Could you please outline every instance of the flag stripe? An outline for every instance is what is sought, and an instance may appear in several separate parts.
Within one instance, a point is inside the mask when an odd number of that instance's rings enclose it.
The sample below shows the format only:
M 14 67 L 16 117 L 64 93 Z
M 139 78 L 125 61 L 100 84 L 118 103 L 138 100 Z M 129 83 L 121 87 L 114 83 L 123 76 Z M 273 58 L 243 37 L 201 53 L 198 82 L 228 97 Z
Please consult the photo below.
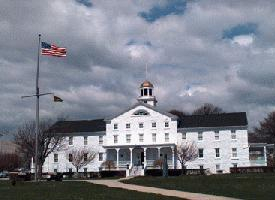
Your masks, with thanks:
M 41 45 L 41 53 L 42 55 L 46 55 L 60 57 L 66 57 L 66 52 L 67 54 L 66 48 L 62 47 L 58 47 L 57 45 L 53 44 L 49 44 L 45 42 L 42 42 Z

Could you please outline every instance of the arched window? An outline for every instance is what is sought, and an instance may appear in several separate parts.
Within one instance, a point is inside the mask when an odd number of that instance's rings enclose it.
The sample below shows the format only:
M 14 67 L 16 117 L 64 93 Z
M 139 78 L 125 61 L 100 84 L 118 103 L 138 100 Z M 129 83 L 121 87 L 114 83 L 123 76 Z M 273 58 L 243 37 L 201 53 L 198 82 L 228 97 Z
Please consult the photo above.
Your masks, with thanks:
M 145 110 L 138 110 L 134 112 L 134 115 L 149 115 L 149 113 Z

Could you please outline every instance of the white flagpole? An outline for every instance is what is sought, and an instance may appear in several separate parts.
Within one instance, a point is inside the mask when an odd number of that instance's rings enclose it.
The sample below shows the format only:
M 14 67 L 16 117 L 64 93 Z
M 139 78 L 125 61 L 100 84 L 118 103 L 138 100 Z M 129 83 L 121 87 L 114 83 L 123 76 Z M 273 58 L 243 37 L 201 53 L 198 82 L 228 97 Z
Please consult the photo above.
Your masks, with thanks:
M 36 82 L 36 123 L 35 140 L 35 180 L 37 183 L 38 179 L 38 144 L 39 126 L 39 70 L 40 56 L 41 34 L 39 34 L 38 54 L 37 57 L 37 65 Z

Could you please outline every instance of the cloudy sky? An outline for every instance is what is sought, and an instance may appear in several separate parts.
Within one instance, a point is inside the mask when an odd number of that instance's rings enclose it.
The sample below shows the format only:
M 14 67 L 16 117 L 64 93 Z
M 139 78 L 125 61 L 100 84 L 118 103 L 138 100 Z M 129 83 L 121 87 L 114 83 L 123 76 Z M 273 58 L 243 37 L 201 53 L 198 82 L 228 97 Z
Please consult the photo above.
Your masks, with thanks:
M 192 1 L 174 0 L 145 1 L 137 0 L 106 1 L 98 0 L 0 0 L 0 129 L 15 129 L 25 121 L 35 119 L 35 98 L 21 100 L 20 96 L 34 93 L 37 56 L 38 33 L 42 33 L 42 41 L 68 48 L 67 58 L 60 58 L 41 56 L 40 87 L 42 92 L 52 92 L 64 99 L 64 103 L 54 103 L 51 96 L 41 97 L 41 117 L 50 118 L 65 116 L 71 119 L 92 119 L 106 117 L 122 111 L 136 102 L 139 85 L 145 78 L 145 66 L 148 65 L 148 78 L 154 85 L 159 107 L 164 110 L 176 109 L 190 111 L 206 102 L 213 103 L 228 112 L 247 111 L 250 127 L 257 125 L 257 121 L 262 120 L 267 113 L 275 109 L 275 1 L 236 1 L 196 0 Z

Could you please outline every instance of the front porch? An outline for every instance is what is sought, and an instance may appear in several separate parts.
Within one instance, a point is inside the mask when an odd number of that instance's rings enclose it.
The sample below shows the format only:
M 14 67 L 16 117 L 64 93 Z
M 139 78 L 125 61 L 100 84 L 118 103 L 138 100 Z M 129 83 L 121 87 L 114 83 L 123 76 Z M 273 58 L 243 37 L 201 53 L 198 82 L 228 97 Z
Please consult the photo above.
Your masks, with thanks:
M 154 166 L 155 159 L 156 160 L 162 160 L 167 159 L 168 168 L 173 169 L 175 168 L 176 164 L 175 153 L 174 148 L 175 150 L 175 145 L 167 146 L 163 146 L 159 145 L 161 146 L 129 146 L 109 147 L 104 147 L 107 149 L 106 154 L 106 160 L 110 160 L 114 162 L 116 169 L 121 170 L 131 169 L 135 166 L 137 167 L 141 167 L 144 169 L 148 169 L 159 168 L 158 166 Z

